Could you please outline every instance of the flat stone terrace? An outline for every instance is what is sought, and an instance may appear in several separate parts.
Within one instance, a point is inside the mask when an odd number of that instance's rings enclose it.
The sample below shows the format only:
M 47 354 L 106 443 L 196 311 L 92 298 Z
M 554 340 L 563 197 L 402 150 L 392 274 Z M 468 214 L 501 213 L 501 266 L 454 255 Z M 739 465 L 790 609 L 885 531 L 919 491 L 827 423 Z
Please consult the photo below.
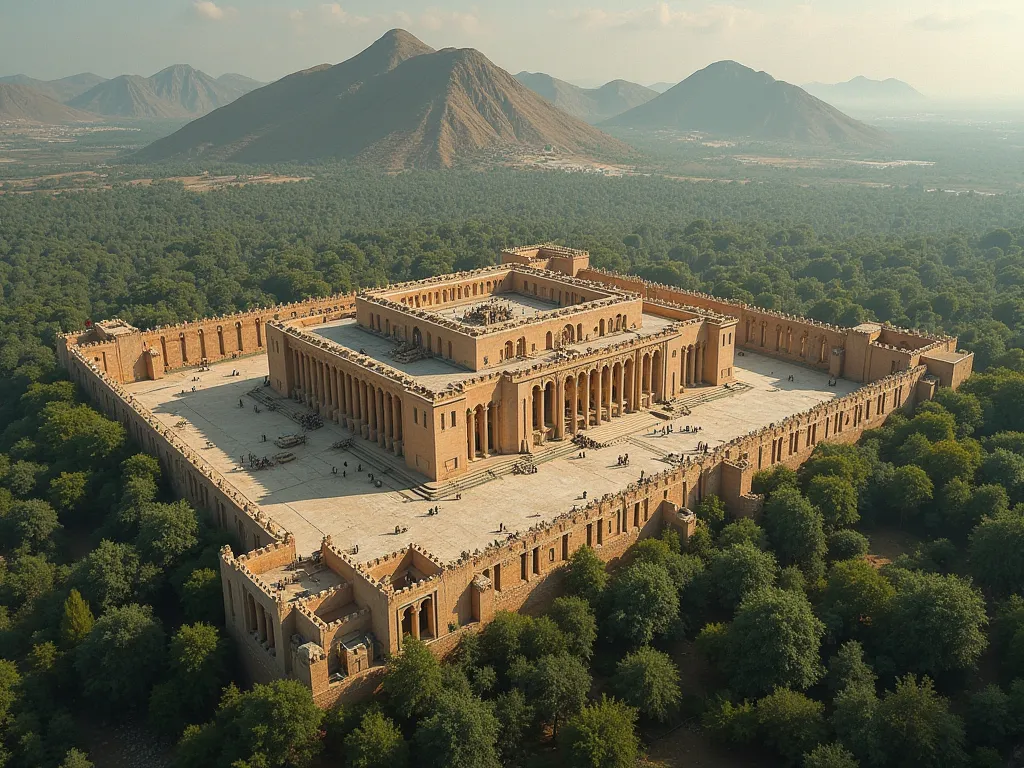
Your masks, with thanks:
M 440 309 L 435 310 L 428 307 L 425 311 L 442 319 L 463 324 L 468 328 L 485 329 L 483 324 L 464 321 L 464 315 L 476 308 L 491 304 L 505 305 L 510 307 L 512 311 L 512 319 L 535 318 L 543 314 L 560 308 L 557 303 L 534 297 L 510 292 L 508 293 L 497 293 L 492 296 L 481 299 L 472 299 L 459 303 L 449 304 Z
M 300 432 L 298 425 L 282 413 L 261 408 L 258 414 L 246 392 L 262 385 L 268 370 L 265 355 L 215 364 L 209 372 L 181 371 L 160 380 L 125 385 L 168 428 L 219 470 L 243 494 L 294 535 L 299 553 L 311 553 L 328 533 L 341 548 L 360 547 L 356 559 L 365 561 L 415 542 L 445 562 L 504 537 L 498 530 L 502 522 L 508 532 L 523 531 L 583 503 L 583 490 L 592 499 L 621 489 L 644 469 L 648 474 L 666 469 L 665 454 L 694 452 L 698 441 L 716 445 L 855 390 L 858 385 L 842 380 L 830 389 L 827 374 L 749 353 L 736 358 L 735 376 L 751 388 L 692 408 L 691 416 L 665 421 L 628 416 L 588 432 L 597 440 L 616 438 L 615 444 L 580 458 L 575 453 L 540 464 L 536 475 L 507 475 L 466 490 L 459 501 L 430 502 L 417 498 L 400 481 L 352 454 L 330 447 L 351 434 L 332 423 L 308 434 L 308 443 L 291 449 L 297 460 L 258 471 L 239 468 L 242 455 L 272 456 L 280 450 L 272 443 L 277 436 Z M 658 426 L 675 425 L 675 434 L 663 436 L 650 433 L 655 420 Z M 617 467 L 617 455 L 629 452 L 630 467 Z M 638 426 L 633 434 L 622 434 L 624 421 Z M 369 472 L 385 483 L 379 490 L 369 479 Z M 682 433 L 683 426 L 704 427 L 702 432 Z M 430 517 L 428 510 L 439 503 L 441 513 Z M 408 530 L 395 535 L 396 526 Z
M 473 372 L 446 360 L 434 357 L 407 363 L 396 362 L 388 353 L 397 346 L 390 339 L 366 330 L 352 318 L 308 327 L 305 331 L 364 354 L 413 378 L 420 384 L 430 390 L 440 392 L 448 387 L 480 376 L 482 372 Z M 565 351 L 583 352 L 611 347 L 633 339 L 654 336 L 672 325 L 673 321 L 653 315 L 644 314 L 642 328 L 613 334 L 563 347 Z M 491 364 L 486 371 L 510 371 L 528 369 L 537 363 L 554 362 L 558 356 L 556 350 L 540 350 L 526 358 Z

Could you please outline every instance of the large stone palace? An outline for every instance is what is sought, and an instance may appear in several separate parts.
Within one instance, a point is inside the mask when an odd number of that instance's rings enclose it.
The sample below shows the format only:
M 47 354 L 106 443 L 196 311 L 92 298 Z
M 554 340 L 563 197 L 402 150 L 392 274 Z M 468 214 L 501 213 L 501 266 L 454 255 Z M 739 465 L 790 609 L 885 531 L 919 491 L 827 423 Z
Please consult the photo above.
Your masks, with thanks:
M 695 523 L 689 509 L 710 493 L 720 495 L 733 515 L 758 515 L 762 499 L 750 492 L 753 473 L 776 464 L 798 467 L 821 441 L 853 441 L 898 409 L 932 397 L 939 386 L 956 388 L 971 372 L 973 355 L 957 351 L 955 339 L 868 323 L 847 329 L 593 269 L 584 251 L 548 245 L 505 250 L 499 266 L 141 332 L 115 319 L 63 337 L 58 352 L 73 379 L 144 448 L 158 457 L 175 489 L 237 538 L 242 550 L 223 549 L 221 567 L 227 623 L 254 679 L 292 677 L 306 683 L 322 706 L 373 689 L 387 655 L 400 651 L 405 636 L 419 637 L 441 655 L 501 610 L 543 604 L 558 587 L 550 575 L 584 544 L 613 561 L 637 539 L 673 525 L 686 537 Z

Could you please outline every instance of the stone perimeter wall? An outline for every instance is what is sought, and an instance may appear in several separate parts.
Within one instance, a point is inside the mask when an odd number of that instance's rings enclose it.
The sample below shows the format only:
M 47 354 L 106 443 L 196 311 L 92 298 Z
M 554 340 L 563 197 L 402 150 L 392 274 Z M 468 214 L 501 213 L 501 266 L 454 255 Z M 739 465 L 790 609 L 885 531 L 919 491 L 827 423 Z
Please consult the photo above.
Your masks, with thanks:
M 889 375 L 848 395 L 766 427 L 632 485 L 505 541 L 446 565 L 439 574 L 402 591 L 382 586 L 362 567 L 340 553 L 330 561 L 361 608 L 369 608 L 368 622 L 385 654 L 398 651 L 397 620 L 408 603 L 428 595 L 437 607 L 437 637 L 430 644 L 440 654 L 452 649 L 462 634 L 488 622 L 496 609 L 537 611 L 560 591 L 560 566 L 581 546 L 590 544 L 604 561 L 615 561 L 639 538 L 657 533 L 667 523 L 674 524 L 680 508 L 692 506 L 711 493 L 721 495 L 733 516 L 758 515 L 761 500 L 749 492 L 753 473 L 781 462 L 795 468 L 808 459 L 817 443 L 824 441 L 855 442 L 865 430 L 881 425 L 892 411 L 932 397 L 939 382 L 921 365 Z M 228 551 L 221 555 L 228 631 L 239 640 L 248 672 L 258 681 L 290 676 L 308 683 L 318 704 L 327 706 L 340 699 L 359 698 L 372 691 L 381 672 L 379 667 L 333 682 L 328 681 L 327 649 L 304 657 L 290 640 L 297 624 L 294 605 L 282 603 L 251 569 L 266 559 L 276 565 L 296 557 L 291 537 L 238 492 L 197 454 L 181 443 L 120 386 L 121 378 L 135 375 L 138 367 L 100 367 L 94 353 L 98 349 L 122 351 L 136 347 L 118 343 L 126 337 L 77 347 L 71 335 L 61 347 L 61 357 L 71 376 L 107 415 L 123 423 L 134 440 L 159 459 L 176 493 L 207 512 L 220 526 L 235 532 L 248 554 L 236 558 Z M 261 641 L 245 626 L 245 604 L 250 597 L 272 621 L 272 643 Z M 304 303 L 294 314 L 342 311 L 346 307 L 336 299 Z M 221 318 L 188 327 L 188 333 L 224 326 Z M 692 304 L 692 295 L 651 296 L 650 299 Z
M 245 355 L 265 353 L 267 344 L 265 327 L 268 322 L 326 314 L 348 315 L 355 311 L 355 293 L 310 300 L 146 330 L 132 332 L 106 338 L 98 327 L 62 336 L 58 341 L 57 350 L 58 358 L 65 369 L 72 365 L 68 350 L 75 348 L 101 371 L 121 383 L 162 378 L 166 372 Z

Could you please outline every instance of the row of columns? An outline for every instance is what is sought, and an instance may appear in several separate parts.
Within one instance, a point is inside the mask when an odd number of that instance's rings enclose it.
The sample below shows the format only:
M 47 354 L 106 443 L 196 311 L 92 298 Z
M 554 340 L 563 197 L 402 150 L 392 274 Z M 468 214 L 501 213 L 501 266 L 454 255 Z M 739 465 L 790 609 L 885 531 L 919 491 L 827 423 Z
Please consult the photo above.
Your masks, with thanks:
M 432 639 L 437 637 L 437 632 L 435 612 L 435 602 L 433 594 L 400 609 L 397 613 L 398 637 L 401 645 L 407 635 L 417 640 L 427 638 Z M 422 620 L 425 619 L 426 627 L 421 627 Z M 405 623 L 408 618 L 408 625 Z
M 663 373 L 655 369 L 656 355 L 646 354 L 639 358 L 639 365 L 631 359 L 611 364 L 603 364 L 595 368 L 535 386 L 531 391 L 531 404 L 524 403 L 524 425 L 532 443 L 535 431 L 540 433 L 539 443 L 545 442 L 550 422 L 553 440 L 561 440 L 566 436 L 610 420 L 614 417 L 638 411 L 644 404 L 644 398 L 648 398 L 647 405 L 661 394 Z
M 704 372 L 706 349 L 706 343 L 700 343 L 685 347 L 681 350 L 680 373 L 683 388 L 690 387 L 704 382 Z
M 473 462 L 477 458 L 488 458 L 492 452 L 500 452 L 501 437 L 500 432 L 499 404 L 493 403 L 489 403 L 467 410 L 467 449 L 469 460 Z
M 299 350 L 294 350 L 295 392 L 317 412 L 399 456 L 403 456 L 404 436 L 403 406 L 401 397 L 337 367 L 306 354 Z

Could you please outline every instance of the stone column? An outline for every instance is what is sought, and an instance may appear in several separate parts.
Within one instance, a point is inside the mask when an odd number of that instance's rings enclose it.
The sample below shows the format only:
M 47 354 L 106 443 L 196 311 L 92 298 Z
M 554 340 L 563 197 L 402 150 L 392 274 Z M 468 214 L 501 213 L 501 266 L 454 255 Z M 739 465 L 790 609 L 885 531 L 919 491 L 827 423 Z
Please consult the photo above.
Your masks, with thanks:
M 604 397 L 603 386 L 603 368 L 599 365 L 594 373 L 596 380 L 595 396 L 596 416 L 596 423 L 599 427 L 603 420 L 603 401 Z
M 547 387 L 545 383 L 540 390 L 540 420 L 541 442 L 546 442 L 547 405 Z
M 356 400 L 354 394 L 354 386 L 353 377 L 347 373 L 345 375 L 345 385 L 347 401 L 347 409 L 348 415 L 353 421 L 356 417 Z
M 576 375 L 573 375 L 572 382 L 572 392 L 570 418 L 571 418 L 569 432 L 571 434 L 576 434 L 578 427 L 578 406 L 579 394 L 578 379 Z
M 379 446 L 383 448 L 386 447 L 386 432 L 387 434 L 385 407 L 385 392 L 381 389 L 377 389 L 377 410 L 378 432 L 377 441 Z
M 384 411 L 385 425 L 384 434 L 385 432 L 385 448 L 392 451 L 394 442 L 393 421 L 393 397 L 389 392 L 385 396 L 385 407 Z
M 701 344 L 698 348 L 698 353 L 697 357 L 698 367 L 695 373 L 695 383 L 702 384 L 704 381 L 704 374 L 705 350 L 706 344 Z
M 554 395 L 556 403 L 555 412 L 555 422 L 554 433 L 555 439 L 561 440 L 564 436 L 565 420 L 565 404 L 564 377 L 560 374 L 557 380 L 556 378 Z
M 359 392 L 359 416 L 358 418 L 361 423 L 360 426 L 366 423 L 367 419 L 367 398 L 366 383 L 360 379 L 357 384 Z
M 616 378 L 616 389 L 617 411 L 620 418 L 624 413 L 624 369 L 622 365 L 619 365 L 618 370 L 618 375 Z
M 481 452 L 484 458 L 489 458 L 488 441 L 489 403 L 482 406 L 482 417 L 479 423 L 480 433 L 479 440 L 481 448 Z
M 474 461 L 476 457 L 477 434 L 476 429 L 476 410 L 475 408 L 468 411 L 467 418 L 469 460 Z
M 378 391 L 376 387 L 372 385 L 367 385 L 368 418 L 370 431 L 369 436 L 370 440 L 376 441 L 379 425 L 377 403 Z
M 420 608 L 419 604 L 413 605 L 412 614 L 412 635 L 416 640 L 420 640 L 420 633 L 419 620 Z

